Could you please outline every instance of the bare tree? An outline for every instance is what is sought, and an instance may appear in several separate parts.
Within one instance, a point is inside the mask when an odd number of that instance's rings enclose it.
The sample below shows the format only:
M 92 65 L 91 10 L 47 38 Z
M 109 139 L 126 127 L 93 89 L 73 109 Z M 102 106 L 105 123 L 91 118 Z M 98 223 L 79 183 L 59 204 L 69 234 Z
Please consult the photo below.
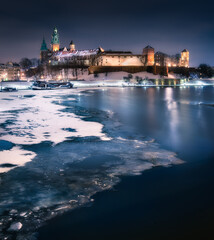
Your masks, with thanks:
M 29 69 L 32 65 L 32 62 L 27 58 L 22 58 L 20 62 L 20 66 L 25 70 Z

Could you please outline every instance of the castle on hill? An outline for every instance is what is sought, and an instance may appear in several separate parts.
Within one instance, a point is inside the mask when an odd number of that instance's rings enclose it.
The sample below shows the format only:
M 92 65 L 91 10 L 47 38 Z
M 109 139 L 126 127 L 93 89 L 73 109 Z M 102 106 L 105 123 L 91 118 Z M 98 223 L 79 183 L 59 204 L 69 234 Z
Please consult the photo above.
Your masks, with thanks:
M 51 49 L 48 49 L 44 37 L 41 46 L 40 53 L 40 57 L 41 63 L 45 64 L 56 65 L 62 65 L 64 64 L 72 66 L 81 66 L 88 67 L 92 66 L 103 67 L 120 67 L 124 66 L 128 67 L 137 66 L 135 67 L 146 66 L 174 67 L 180 67 L 189 68 L 189 51 L 185 48 L 181 53 L 173 55 L 169 55 L 161 52 L 155 52 L 154 48 L 148 45 L 143 49 L 142 54 L 134 54 L 129 51 L 105 51 L 103 48 L 99 47 L 95 49 L 85 50 L 76 50 L 75 45 L 73 41 L 71 41 L 68 48 L 66 47 L 60 48 L 60 44 L 59 35 L 57 28 L 55 27 L 52 34 L 51 41 Z

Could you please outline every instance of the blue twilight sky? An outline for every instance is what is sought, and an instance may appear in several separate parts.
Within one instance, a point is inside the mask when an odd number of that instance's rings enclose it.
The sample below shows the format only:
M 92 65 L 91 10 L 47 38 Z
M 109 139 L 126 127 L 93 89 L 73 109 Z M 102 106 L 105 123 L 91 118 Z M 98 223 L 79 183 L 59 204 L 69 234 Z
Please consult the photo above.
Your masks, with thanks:
M 166 0 L 152 0 L 148 1 L 140 0 L 125 1 L 119 0 L 113 0 L 103 1 L 93 0 L 89 1 L 81 0 L 77 1 L 65 0 L 58 1 L 54 0 L 43 0 L 32 1 L 22 0 L 18 1 L 12 0 L 1 3 L 0 14 L 0 24 L 1 28 L 0 41 L 0 62 L 5 62 L 9 60 L 19 61 L 23 57 L 33 58 L 34 57 L 39 57 L 39 52 L 42 39 L 44 34 L 47 43 L 49 46 L 52 30 L 55 25 L 59 30 L 61 46 L 68 46 L 71 40 L 73 40 L 77 49 L 90 49 L 100 46 L 105 49 L 120 50 L 130 50 L 136 53 L 141 53 L 143 48 L 149 44 L 155 48 L 155 51 L 162 51 L 170 54 L 174 54 L 179 52 L 186 48 L 190 51 L 190 56 L 191 66 L 197 66 L 201 63 L 207 63 L 214 66 L 214 4 L 210 1 L 206 0 L 199 2 L 191 0 L 176 0 L 172 1 Z

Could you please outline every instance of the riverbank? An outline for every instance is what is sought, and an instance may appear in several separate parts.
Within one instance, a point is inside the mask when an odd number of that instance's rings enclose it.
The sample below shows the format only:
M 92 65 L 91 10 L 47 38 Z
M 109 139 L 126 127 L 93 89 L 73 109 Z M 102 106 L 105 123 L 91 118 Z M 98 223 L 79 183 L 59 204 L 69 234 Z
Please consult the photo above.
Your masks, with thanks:
M 202 80 L 176 79 L 152 79 L 144 80 L 140 83 L 137 83 L 136 80 L 131 79 L 130 81 L 118 80 L 97 80 L 91 81 L 80 80 L 70 81 L 73 85 L 74 88 L 84 88 L 105 87 L 176 87 L 195 86 L 205 86 L 214 85 L 214 80 L 208 80 L 206 79 Z M 0 83 L 0 91 L 5 88 L 9 87 L 14 88 L 18 90 L 26 90 L 31 89 L 32 85 L 33 85 L 33 81 L 29 82 L 25 81 L 6 81 Z M 54 81 L 50 81 L 48 82 L 52 82 Z

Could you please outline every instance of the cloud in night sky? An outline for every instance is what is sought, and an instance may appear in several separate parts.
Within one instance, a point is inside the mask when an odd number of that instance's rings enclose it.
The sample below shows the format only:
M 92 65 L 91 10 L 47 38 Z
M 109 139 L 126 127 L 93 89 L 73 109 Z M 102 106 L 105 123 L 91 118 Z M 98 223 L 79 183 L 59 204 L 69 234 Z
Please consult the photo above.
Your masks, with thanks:
M 44 34 L 47 44 L 50 44 L 50 39 L 54 25 L 59 29 L 61 46 L 68 46 L 71 39 L 75 42 L 77 49 L 89 49 L 101 46 L 105 49 L 120 50 L 130 50 L 136 53 L 141 53 L 143 48 L 149 44 L 153 46 L 156 51 L 162 51 L 170 54 L 174 54 L 186 48 L 190 51 L 190 61 L 192 66 L 196 66 L 201 63 L 207 63 L 214 66 L 214 17 L 213 10 L 214 4 L 210 1 L 205 0 L 201 2 L 183 0 L 179 1 L 159 0 L 141 1 L 137 0 L 129 1 L 114 0 L 104 1 L 93 0 L 91 1 L 69 1 L 65 0 L 59 1 L 44 1 L 38 0 L 33 2 L 24 0 L 18 1 L 13 0 L 1 3 L 0 16 L 1 35 L 0 36 L 0 62 L 5 62 L 9 60 L 19 61 L 23 57 L 27 57 L 31 58 L 39 56 L 41 42 Z

